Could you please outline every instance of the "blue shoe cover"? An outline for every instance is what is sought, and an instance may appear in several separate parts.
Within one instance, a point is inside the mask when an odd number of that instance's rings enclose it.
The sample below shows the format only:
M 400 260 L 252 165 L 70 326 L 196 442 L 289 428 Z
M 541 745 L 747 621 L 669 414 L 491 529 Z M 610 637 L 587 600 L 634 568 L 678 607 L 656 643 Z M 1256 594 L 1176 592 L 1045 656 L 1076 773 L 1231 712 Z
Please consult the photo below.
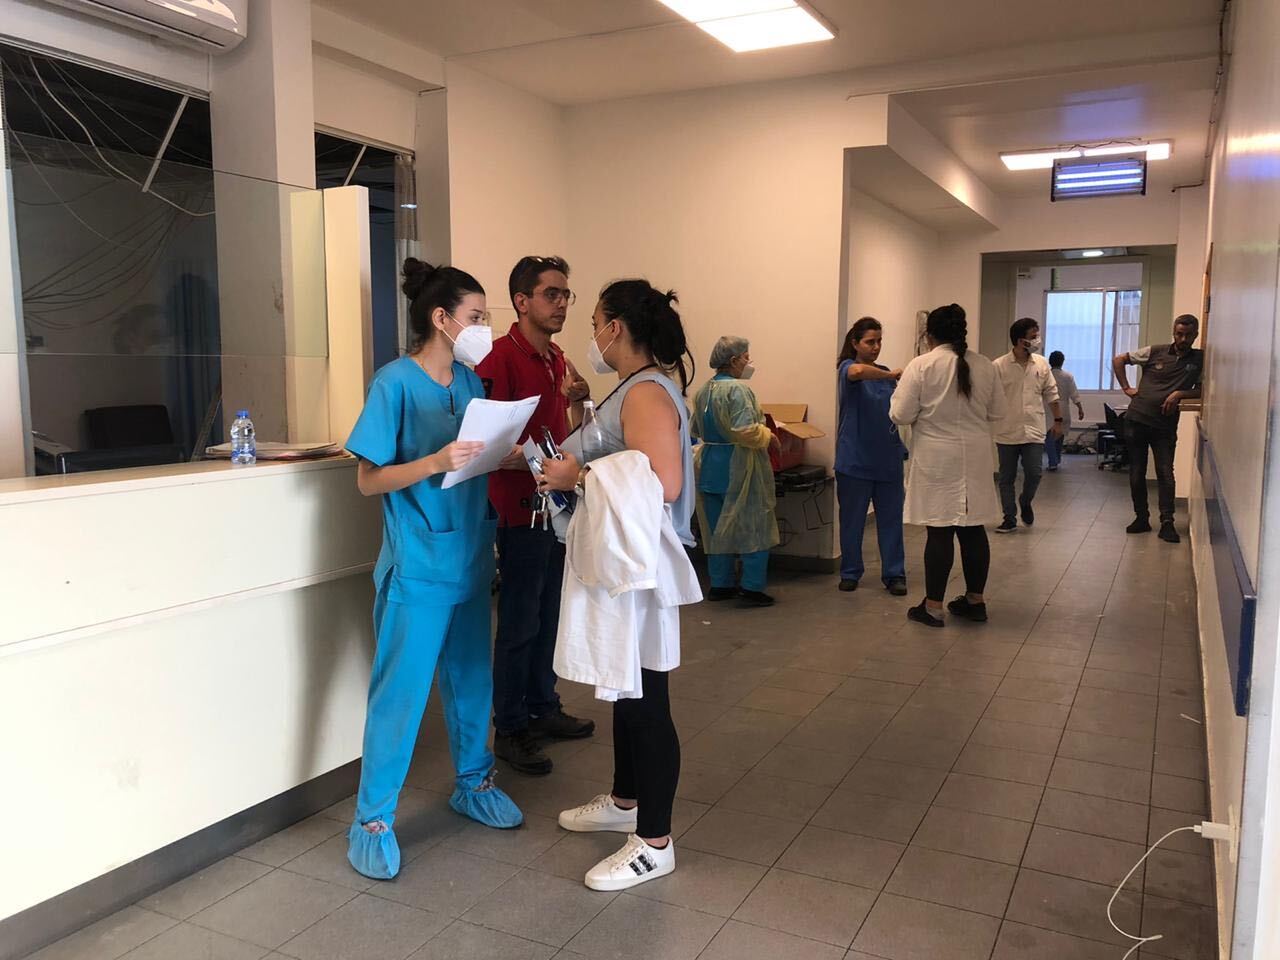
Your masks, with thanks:
M 492 771 L 479 786 L 471 789 L 458 784 L 450 800 L 450 806 L 457 812 L 487 826 L 500 829 L 511 829 L 523 824 L 523 814 L 510 797 L 493 783 Z
M 400 850 L 393 830 L 389 827 L 378 833 L 368 832 L 360 822 L 354 822 L 348 834 L 349 843 L 348 860 L 356 871 L 366 877 L 377 880 L 388 880 L 394 878 L 400 870 L 401 860 Z

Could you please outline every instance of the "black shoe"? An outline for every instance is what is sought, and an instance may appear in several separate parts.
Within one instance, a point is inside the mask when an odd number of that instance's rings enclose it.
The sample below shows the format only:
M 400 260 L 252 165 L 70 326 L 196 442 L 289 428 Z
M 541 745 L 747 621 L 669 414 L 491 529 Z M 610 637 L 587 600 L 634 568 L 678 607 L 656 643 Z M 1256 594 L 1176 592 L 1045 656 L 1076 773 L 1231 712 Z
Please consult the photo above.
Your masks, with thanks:
M 711 587 L 704 598 L 709 601 L 723 601 L 737 598 L 741 592 L 735 587 Z
M 907 613 L 907 618 L 912 621 L 934 628 L 940 628 L 944 627 L 945 623 L 943 619 L 935 617 L 927 611 L 926 604 L 922 601 L 920 604 L 909 609 Z
M 987 610 L 985 602 L 976 604 L 969 601 L 966 595 L 961 595 L 952 600 L 948 605 L 949 612 L 957 616 L 975 622 L 983 623 L 988 621 Z
M 1140 534 L 1150 532 L 1152 528 L 1148 519 L 1144 517 L 1139 517 L 1126 527 L 1126 533 L 1131 534 Z
M 1180 543 L 1180 537 L 1176 530 L 1172 521 L 1162 522 L 1158 535 L 1161 540 L 1166 542 L 1175 544 Z
M 740 598 L 743 605 L 757 607 L 765 607 L 773 605 L 776 599 L 767 594 L 760 591 L 743 590 L 740 591 Z
M 859 582 L 858 580 L 842 579 L 839 583 L 838 589 L 843 592 L 852 592 L 857 590 Z
M 1035 518 L 1031 504 L 1029 503 L 1021 506 L 1021 517 L 1024 525 L 1029 526 L 1033 526 Z
M 528 730 L 522 730 L 510 735 L 496 734 L 494 738 L 494 755 L 505 761 L 516 771 L 533 776 L 548 775 L 552 769 L 552 761 L 543 752 Z
M 1004 520 L 1000 525 L 995 528 L 995 532 L 1000 533 L 1008 533 L 1016 531 L 1017 527 L 1016 519 L 1009 518 Z
M 908 593 L 908 586 L 905 578 L 896 578 L 887 582 L 885 586 L 889 593 L 894 596 L 906 596 Z
M 529 732 L 533 738 L 560 740 L 582 739 L 593 735 L 595 728 L 595 720 L 577 718 L 567 714 L 560 707 L 553 712 L 530 720 Z

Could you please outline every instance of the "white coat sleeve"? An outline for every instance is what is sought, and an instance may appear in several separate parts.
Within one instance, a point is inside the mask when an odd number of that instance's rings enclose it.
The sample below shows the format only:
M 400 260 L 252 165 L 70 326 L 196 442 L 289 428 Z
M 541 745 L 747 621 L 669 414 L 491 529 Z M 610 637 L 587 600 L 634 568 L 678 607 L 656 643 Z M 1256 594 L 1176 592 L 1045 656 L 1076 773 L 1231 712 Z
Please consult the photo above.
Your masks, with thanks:
M 917 360 L 907 364 L 891 397 L 889 414 L 891 421 L 899 426 L 908 426 L 915 423 L 919 416 L 921 408 L 920 400 L 922 380 L 920 374 L 920 364 Z
M 994 376 L 992 384 L 991 396 L 989 400 L 986 418 L 990 423 L 998 423 L 1004 420 L 1007 414 L 1008 400 L 998 370 L 993 370 Z
M 1060 400 L 1059 390 L 1056 379 L 1050 370 L 1046 369 L 1044 376 L 1044 384 L 1042 388 L 1042 394 L 1043 402 L 1047 405 Z

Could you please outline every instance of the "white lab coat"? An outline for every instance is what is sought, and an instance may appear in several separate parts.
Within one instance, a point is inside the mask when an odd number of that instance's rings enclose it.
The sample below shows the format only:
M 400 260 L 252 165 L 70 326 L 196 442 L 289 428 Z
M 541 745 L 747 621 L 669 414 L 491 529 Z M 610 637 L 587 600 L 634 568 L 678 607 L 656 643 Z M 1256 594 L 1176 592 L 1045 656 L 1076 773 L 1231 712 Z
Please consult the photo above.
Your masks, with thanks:
M 1074 375 L 1062 368 L 1053 368 L 1051 372 L 1058 388 L 1060 410 L 1063 418 L 1063 437 L 1068 436 L 1072 426 L 1074 405 L 1080 402 L 1079 390 Z M 1046 423 L 1046 430 L 1051 430 L 1054 419 L 1047 400 L 1043 406 Z
M 950 345 L 941 345 L 907 364 L 890 403 L 890 418 L 896 425 L 912 427 L 903 522 L 929 526 L 975 526 L 998 521 L 1001 513 L 994 482 L 992 426 L 1004 418 L 1005 396 L 991 360 L 970 350 L 966 354 L 973 389 L 969 398 L 960 395 L 956 380 L 957 356 Z
M 556 674 L 566 679 L 595 686 L 598 700 L 642 697 L 641 669 L 665 672 L 676 668 L 680 661 L 679 606 L 703 599 L 696 574 L 673 526 L 670 508 L 664 503 L 662 486 L 645 455 L 637 451 L 625 450 L 593 461 L 566 532 L 566 557 L 557 640 L 553 664 Z

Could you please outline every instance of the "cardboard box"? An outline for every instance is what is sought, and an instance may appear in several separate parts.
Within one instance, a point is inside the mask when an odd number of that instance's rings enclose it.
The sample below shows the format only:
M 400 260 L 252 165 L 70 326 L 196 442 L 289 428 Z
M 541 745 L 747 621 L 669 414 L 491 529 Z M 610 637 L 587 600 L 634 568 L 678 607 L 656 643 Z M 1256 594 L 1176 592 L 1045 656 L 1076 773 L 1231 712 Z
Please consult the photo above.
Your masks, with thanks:
M 781 451 L 770 449 L 771 466 L 775 472 L 800 465 L 803 461 L 805 441 L 825 436 L 825 432 L 807 422 L 807 403 L 769 403 L 761 405 L 766 424 L 779 440 Z

